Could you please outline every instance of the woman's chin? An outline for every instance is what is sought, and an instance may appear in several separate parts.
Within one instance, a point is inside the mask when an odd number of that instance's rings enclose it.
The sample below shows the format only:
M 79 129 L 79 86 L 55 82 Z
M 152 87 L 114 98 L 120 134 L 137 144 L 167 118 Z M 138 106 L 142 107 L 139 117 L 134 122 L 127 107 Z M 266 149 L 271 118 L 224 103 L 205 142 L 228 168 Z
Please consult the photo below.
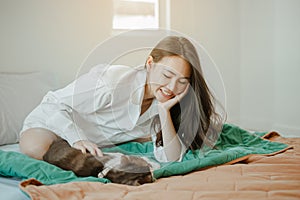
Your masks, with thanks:
M 158 99 L 156 100 L 160 103 L 163 103 L 167 101 L 166 99 Z

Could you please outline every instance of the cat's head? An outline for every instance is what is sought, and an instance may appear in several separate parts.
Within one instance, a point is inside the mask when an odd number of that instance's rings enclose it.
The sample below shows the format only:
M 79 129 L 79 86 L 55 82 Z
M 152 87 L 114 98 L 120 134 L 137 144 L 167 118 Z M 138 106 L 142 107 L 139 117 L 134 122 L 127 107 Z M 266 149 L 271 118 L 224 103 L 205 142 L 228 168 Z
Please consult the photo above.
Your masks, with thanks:
M 151 165 L 142 158 L 134 156 L 130 156 L 121 154 L 116 154 L 112 156 L 112 157 L 105 165 L 104 170 L 108 168 L 109 168 L 109 172 L 104 176 L 113 182 L 113 183 L 117 183 L 130 185 L 137 186 L 142 184 L 154 182 L 153 173 L 152 175 Z

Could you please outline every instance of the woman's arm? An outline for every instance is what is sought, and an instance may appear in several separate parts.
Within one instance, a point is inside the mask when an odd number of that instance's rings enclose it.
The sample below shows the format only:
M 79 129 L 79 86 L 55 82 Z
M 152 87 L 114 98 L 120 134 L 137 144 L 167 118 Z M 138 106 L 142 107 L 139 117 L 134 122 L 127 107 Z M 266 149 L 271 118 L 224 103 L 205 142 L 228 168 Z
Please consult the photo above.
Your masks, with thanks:
M 176 131 L 173 124 L 169 110 L 166 110 L 160 106 L 159 111 L 160 121 L 162 130 L 163 149 L 167 158 L 168 161 L 176 161 L 180 159 L 182 148 L 181 144 L 178 137 L 177 136 Z
M 84 153 L 88 150 L 91 154 L 102 155 L 102 152 L 98 149 L 97 145 L 92 142 L 88 141 L 88 138 L 85 133 L 77 124 L 78 120 L 77 115 L 85 114 L 90 115 L 110 103 L 110 93 L 104 82 L 99 78 L 103 71 L 106 69 L 105 66 L 96 66 L 89 71 L 88 73 L 84 74 L 65 87 L 56 91 L 48 93 L 44 100 L 45 106 L 51 107 L 53 113 L 47 120 L 48 126 L 55 127 L 57 134 L 67 141 L 72 146 L 80 150 Z
M 163 143 L 163 148 L 166 155 L 168 161 L 175 161 L 179 160 L 184 149 L 181 148 L 185 148 L 180 141 L 179 137 L 178 137 L 174 126 L 172 120 L 170 113 L 170 109 L 177 103 L 187 94 L 189 87 L 190 86 L 188 86 L 183 93 L 182 93 L 167 101 L 163 103 L 159 103 L 158 106 L 158 110 L 160 119 L 162 135 Z

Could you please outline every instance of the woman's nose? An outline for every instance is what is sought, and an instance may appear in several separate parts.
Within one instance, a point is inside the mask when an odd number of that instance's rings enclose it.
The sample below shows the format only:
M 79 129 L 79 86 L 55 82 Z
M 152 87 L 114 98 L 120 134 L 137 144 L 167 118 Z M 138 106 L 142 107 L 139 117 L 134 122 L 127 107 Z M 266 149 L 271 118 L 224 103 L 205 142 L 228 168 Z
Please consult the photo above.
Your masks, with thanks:
M 176 79 L 171 79 L 169 83 L 168 84 L 167 88 L 175 94 L 176 94 L 177 90 L 177 83 Z
M 177 95 L 183 92 L 187 86 L 186 84 L 181 84 L 179 80 L 177 79 L 173 79 L 168 83 L 167 88 L 171 91 L 172 91 L 173 94 Z

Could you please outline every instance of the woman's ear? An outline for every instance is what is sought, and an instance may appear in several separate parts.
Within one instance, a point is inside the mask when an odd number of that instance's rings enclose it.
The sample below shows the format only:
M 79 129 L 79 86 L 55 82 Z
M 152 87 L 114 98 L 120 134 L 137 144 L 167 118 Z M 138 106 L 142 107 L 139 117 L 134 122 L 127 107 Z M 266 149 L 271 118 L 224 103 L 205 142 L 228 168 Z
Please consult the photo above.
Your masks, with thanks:
M 153 63 L 153 57 L 151 56 L 149 56 L 146 62 L 146 68 L 148 72 L 152 67 Z

